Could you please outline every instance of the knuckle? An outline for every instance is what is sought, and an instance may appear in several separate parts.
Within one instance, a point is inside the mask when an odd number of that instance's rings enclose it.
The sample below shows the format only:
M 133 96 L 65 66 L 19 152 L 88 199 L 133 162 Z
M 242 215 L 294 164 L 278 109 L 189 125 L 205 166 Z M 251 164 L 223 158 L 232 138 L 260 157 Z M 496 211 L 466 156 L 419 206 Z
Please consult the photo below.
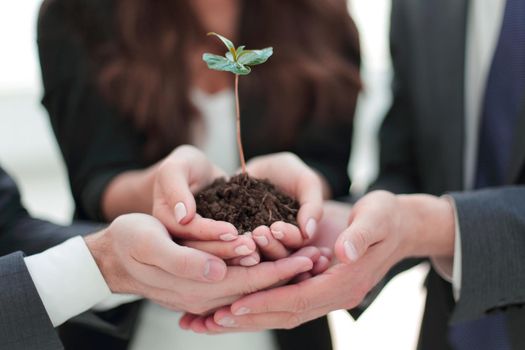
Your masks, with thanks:
M 298 313 L 302 313 L 308 310 L 309 308 L 309 303 L 307 299 L 301 296 L 299 296 L 295 298 L 293 305 L 293 310 Z
M 175 269 L 176 273 L 180 276 L 187 276 L 189 273 L 190 267 L 190 263 L 187 255 L 185 254 L 180 254 L 176 260 L 175 263 Z
M 297 314 L 291 314 L 286 321 L 284 325 L 284 328 L 288 330 L 295 328 L 302 324 L 302 320 L 300 316 Z

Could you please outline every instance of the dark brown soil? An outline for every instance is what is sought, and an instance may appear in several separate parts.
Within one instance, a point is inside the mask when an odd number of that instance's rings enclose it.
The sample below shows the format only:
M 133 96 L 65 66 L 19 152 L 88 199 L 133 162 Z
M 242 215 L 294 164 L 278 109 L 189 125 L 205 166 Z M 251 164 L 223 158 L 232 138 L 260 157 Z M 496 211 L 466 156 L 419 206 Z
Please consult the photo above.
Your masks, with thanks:
M 299 207 L 299 202 L 282 192 L 268 181 L 256 179 L 242 173 L 231 178 L 228 182 L 224 179 L 218 179 L 195 195 L 197 207 L 197 212 L 204 217 L 220 221 L 227 221 L 236 226 L 240 234 L 252 231 L 260 225 L 268 226 L 277 221 L 283 221 L 297 225 L 296 218 Z

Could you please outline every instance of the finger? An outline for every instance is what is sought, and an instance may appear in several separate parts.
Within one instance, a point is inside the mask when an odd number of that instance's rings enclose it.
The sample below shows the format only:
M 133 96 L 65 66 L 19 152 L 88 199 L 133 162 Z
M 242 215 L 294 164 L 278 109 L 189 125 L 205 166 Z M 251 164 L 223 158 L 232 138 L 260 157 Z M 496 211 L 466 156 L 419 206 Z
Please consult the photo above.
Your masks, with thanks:
M 290 249 L 296 249 L 304 245 L 304 239 L 302 234 L 298 227 L 294 225 L 280 221 L 272 224 L 270 227 L 271 232 L 274 238 L 278 240 L 286 247 Z
M 137 261 L 132 261 L 129 266 L 128 270 L 131 275 L 140 286 L 140 295 L 149 298 L 151 293 L 154 293 L 154 291 L 163 289 L 168 290 L 173 288 L 178 279 L 172 275 L 157 267 L 148 265 Z
M 184 313 L 182 317 L 179 320 L 179 325 L 182 329 L 187 330 L 189 330 L 191 325 L 191 322 L 196 318 L 200 316 L 189 313 Z
M 257 265 L 261 260 L 260 256 L 258 252 L 254 252 L 246 256 L 234 258 L 227 261 L 227 265 L 230 266 L 236 266 L 249 267 Z
M 325 247 L 320 247 L 321 255 L 325 256 L 327 259 L 332 260 L 333 256 L 333 250 L 331 248 Z
M 272 262 L 264 262 L 252 267 L 247 268 L 243 267 L 229 267 L 226 278 L 219 284 L 223 291 L 216 285 L 216 290 L 222 295 L 235 295 L 252 293 L 259 290 L 268 288 L 281 282 L 286 281 L 303 272 L 311 270 L 313 266 L 311 259 L 303 256 L 291 257 Z
M 173 276 L 198 281 L 220 281 L 226 276 L 226 265 L 222 260 L 212 255 L 192 248 L 180 246 L 167 237 L 160 239 L 153 237 L 140 247 L 134 255 L 135 260 L 144 264 L 156 266 Z
M 215 334 L 231 332 L 231 330 L 228 330 L 215 323 L 214 319 L 212 314 L 207 316 L 200 316 L 192 319 L 190 324 L 187 328 L 197 333 L 202 333 L 203 329 L 204 326 L 206 330 L 205 332 L 209 334 Z
M 216 178 L 224 175 L 223 172 L 212 164 L 201 151 L 192 146 L 183 145 L 177 148 L 169 155 L 166 161 L 162 163 L 158 170 L 157 181 L 168 207 L 173 208 L 173 212 L 176 222 L 180 224 L 186 224 L 191 221 L 196 212 L 196 204 L 191 189 L 196 189 L 197 186 L 204 186 Z
M 304 247 L 299 250 L 295 252 L 290 256 L 294 257 L 301 256 L 309 258 L 312 262 L 314 264 L 318 261 L 321 256 L 321 252 L 319 248 L 311 246 L 307 246 L 309 247 Z
M 193 332 L 200 333 L 198 334 L 206 333 L 208 330 L 205 323 L 207 317 L 203 316 L 204 317 L 197 317 L 192 320 L 190 324 L 190 328 Z
M 186 241 L 182 242 L 182 245 L 206 252 L 222 259 L 232 259 L 238 257 L 243 257 L 254 253 L 256 249 L 255 243 L 251 237 L 245 235 L 241 235 L 236 240 L 228 242 L 218 241 Z
M 313 306 L 317 307 L 322 306 L 332 302 L 331 297 L 333 291 L 331 289 L 336 287 L 326 279 L 324 274 L 322 274 L 304 281 L 298 284 L 288 285 L 248 295 L 233 303 L 231 309 L 232 313 L 236 315 L 264 313 L 269 312 L 302 312 Z
M 236 228 L 231 223 L 205 218 L 197 214 L 188 224 L 182 225 L 175 223 L 167 227 L 170 233 L 177 238 L 187 240 L 206 240 L 217 241 L 215 240 L 230 241 L 234 240 L 239 236 Z M 160 217 L 159 220 L 165 223 Z
M 313 277 L 312 273 L 310 272 L 305 272 L 295 277 L 292 281 L 292 283 L 299 283 L 304 281 L 308 279 Z
M 170 232 L 180 238 L 191 240 L 219 240 L 229 241 L 234 239 L 238 234 L 236 228 L 229 223 L 205 219 L 196 214 L 196 206 L 194 197 L 192 193 L 199 186 L 205 185 L 223 174 L 221 170 L 210 163 L 200 151 L 190 146 L 180 146 L 161 165 L 157 171 L 157 176 L 154 188 L 154 197 L 153 214 L 167 227 Z
M 268 260 L 272 261 L 284 258 L 290 255 L 289 251 L 281 242 L 274 238 L 270 230 L 267 226 L 258 226 L 253 232 L 252 236 L 258 247 L 261 254 Z
M 348 228 L 344 230 L 338 238 L 335 245 L 335 253 L 338 259 L 346 263 L 354 263 L 362 257 L 370 247 L 384 239 L 384 230 L 380 229 L 382 222 L 378 222 L 373 216 L 361 211 L 362 215 L 356 215 Z
M 311 272 L 313 275 L 317 275 L 322 273 L 327 270 L 330 266 L 331 262 L 329 259 L 324 256 L 320 256 L 319 260 L 316 262 L 315 263 L 313 268 Z
M 271 329 L 291 329 L 311 320 L 326 314 L 331 311 L 329 308 L 324 307 L 322 308 L 317 308 L 301 314 L 284 312 L 271 313 L 252 315 L 235 316 L 224 310 L 220 310 L 215 313 L 213 319 L 215 324 L 223 328 L 223 331 L 228 331 L 228 332 L 245 330 L 256 331 Z M 207 322 L 207 327 L 214 330 L 216 333 L 221 332 L 221 329 Z
M 314 236 L 317 230 L 317 225 L 323 215 L 323 193 L 321 180 L 317 174 L 310 170 L 309 174 L 300 177 L 300 180 L 297 184 L 297 188 L 296 192 L 298 195 L 298 200 L 300 204 L 300 208 L 298 213 L 297 218 L 301 232 L 306 239 L 313 239 Z

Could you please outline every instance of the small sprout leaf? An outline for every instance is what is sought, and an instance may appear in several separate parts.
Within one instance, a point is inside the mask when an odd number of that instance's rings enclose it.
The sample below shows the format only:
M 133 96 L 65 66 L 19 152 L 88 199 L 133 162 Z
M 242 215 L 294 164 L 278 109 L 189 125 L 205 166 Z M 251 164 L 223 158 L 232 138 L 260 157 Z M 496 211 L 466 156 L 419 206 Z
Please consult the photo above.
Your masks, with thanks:
M 237 54 L 235 48 L 235 47 L 231 41 L 221 35 L 214 32 L 211 32 L 206 35 L 211 36 L 213 36 L 211 35 L 218 37 L 224 44 L 231 53 L 235 59 L 236 61 Z
M 273 55 L 273 48 L 269 47 L 261 50 L 246 50 L 239 54 L 238 57 L 237 62 L 244 65 L 252 66 L 261 64 L 267 61 L 269 57 Z
M 239 46 L 236 50 L 233 43 L 228 39 L 216 33 L 212 32 L 207 34 L 218 37 L 222 41 L 229 51 L 225 53 L 225 56 L 220 56 L 212 54 L 206 53 L 203 55 L 203 59 L 207 64 L 210 69 L 230 72 L 239 75 L 248 75 L 251 71 L 250 66 L 258 65 L 266 62 L 273 53 L 273 48 L 269 47 L 261 50 L 245 50 L 245 46 Z
M 220 71 L 225 71 L 240 75 L 248 75 L 252 70 L 248 67 L 243 65 L 236 62 L 233 62 L 226 58 L 222 56 L 206 53 L 203 55 L 203 59 L 207 64 L 209 69 Z

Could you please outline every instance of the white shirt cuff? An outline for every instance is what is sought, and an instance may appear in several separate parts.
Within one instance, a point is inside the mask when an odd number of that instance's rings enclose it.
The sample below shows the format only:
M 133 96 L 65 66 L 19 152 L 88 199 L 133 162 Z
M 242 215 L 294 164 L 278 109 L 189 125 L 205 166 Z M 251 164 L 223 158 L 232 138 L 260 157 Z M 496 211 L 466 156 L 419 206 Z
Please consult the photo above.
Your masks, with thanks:
M 51 321 L 54 327 L 58 326 L 73 317 L 89 309 L 110 296 L 111 292 L 102 275 L 83 238 L 78 236 L 36 255 L 29 256 L 24 259 L 30 274 Z
M 450 202 L 454 209 L 455 223 L 455 233 L 454 256 L 450 258 L 435 257 L 431 258 L 432 263 L 437 273 L 447 281 L 452 283 L 454 299 L 457 301 L 460 297 L 461 288 L 462 270 L 461 234 L 457 212 L 454 199 L 449 196 L 445 196 Z
M 111 295 L 95 305 L 92 309 L 95 311 L 106 311 L 117 307 L 121 305 L 129 303 L 143 299 L 143 297 L 135 295 L 129 294 L 111 294 Z

